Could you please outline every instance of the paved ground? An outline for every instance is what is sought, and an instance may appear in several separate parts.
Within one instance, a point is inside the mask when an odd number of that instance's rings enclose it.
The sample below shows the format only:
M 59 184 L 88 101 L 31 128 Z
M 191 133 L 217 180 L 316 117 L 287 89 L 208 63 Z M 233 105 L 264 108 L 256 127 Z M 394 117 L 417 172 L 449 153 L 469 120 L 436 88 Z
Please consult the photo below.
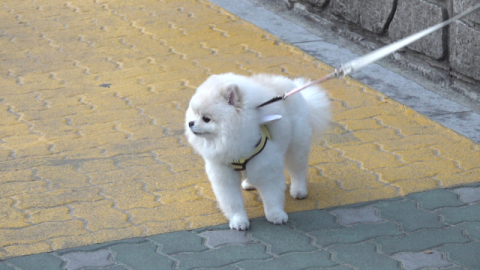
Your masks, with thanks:
M 317 78 L 331 71 L 331 67 L 276 37 L 206 1 L 137 1 L 133 4 L 122 1 L 72 1 L 64 2 L 40 1 L 3 1 L 0 10 L 0 83 L 0 236 L 0 269 L 79 269 L 83 268 L 136 269 L 193 268 L 252 269 L 282 266 L 286 269 L 322 268 L 337 269 L 415 269 L 423 268 L 474 269 L 478 264 L 480 208 L 480 146 L 460 127 L 469 125 L 457 120 L 455 132 L 360 82 L 348 78 L 323 84 L 332 100 L 334 124 L 323 142 L 313 148 L 310 163 L 308 200 L 287 199 L 286 206 L 292 221 L 283 227 L 264 223 L 262 207 L 256 192 L 244 192 L 249 216 L 255 219 L 249 233 L 240 233 L 213 226 L 225 223 L 203 170 L 203 160 L 193 153 L 182 134 L 184 111 L 195 88 L 210 74 L 225 72 L 248 74 L 263 72 Z M 465 109 L 466 120 L 479 116 Z

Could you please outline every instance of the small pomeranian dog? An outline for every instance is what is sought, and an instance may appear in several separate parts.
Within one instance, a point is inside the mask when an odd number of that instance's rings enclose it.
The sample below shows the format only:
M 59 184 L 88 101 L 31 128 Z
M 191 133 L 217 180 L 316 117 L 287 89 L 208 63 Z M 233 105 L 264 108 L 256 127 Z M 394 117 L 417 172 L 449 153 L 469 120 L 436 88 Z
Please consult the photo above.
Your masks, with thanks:
M 285 192 L 286 187 L 284 169 L 285 167 L 291 179 L 290 194 L 293 198 L 302 199 L 307 196 L 307 182 L 308 158 L 312 141 L 326 130 L 330 121 L 329 101 L 325 93 L 318 86 L 312 86 L 284 100 L 258 107 L 261 103 L 310 82 L 300 78 L 292 80 L 282 76 L 261 74 L 248 77 L 231 73 L 212 75 L 197 89 L 190 102 L 186 115 L 186 137 L 195 150 L 204 158 L 207 174 L 220 207 L 227 218 L 231 229 L 247 230 L 250 224 L 244 205 L 241 188 L 247 190 L 256 189 L 261 196 L 267 220 L 275 224 L 285 224 L 289 217 L 284 210 Z

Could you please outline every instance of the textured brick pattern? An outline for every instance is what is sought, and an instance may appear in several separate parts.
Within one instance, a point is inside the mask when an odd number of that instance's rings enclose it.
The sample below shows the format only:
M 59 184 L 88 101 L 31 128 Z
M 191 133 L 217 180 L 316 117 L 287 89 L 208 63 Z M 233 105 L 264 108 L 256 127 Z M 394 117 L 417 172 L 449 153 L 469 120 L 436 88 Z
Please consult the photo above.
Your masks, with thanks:
M 454 199 L 460 203 L 453 208 L 450 201 L 433 210 L 428 207 L 423 207 L 426 198 L 434 198 L 443 199 L 456 194 L 456 189 L 444 189 L 442 194 L 435 190 L 418 193 L 411 196 L 322 210 L 305 211 L 292 214 L 288 223 L 282 226 L 273 226 L 263 218 L 252 219 L 252 230 L 241 232 L 230 230 L 227 224 L 216 226 L 131 239 L 40 254 L 7 259 L 0 263 L 0 269 L 34 269 L 33 265 L 41 265 L 48 269 L 227 269 L 343 269 L 401 269 L 405 270 L 426 269 L 478 269 L 478 251 L 480 247 L 480 211 L 472 212 L 477 221 L 471 221 L 466 215 L 458 225 L 446 221 L 445 209 L 478 209 L 479 202 L 461 203 L 459 196 Z M 369 217 L 347 225 L 342 221 L 351 215 L 369 211 Z M 414 222 L 418 212 L 424 212 L 441 226 L 431 226 L 431 222 Z M 407 211 L 414 211 L 413 216 L 398 211 L 400 205 Z M 418 201 L 412 197 L 424 198 Z
M 203 162 L 186 143 L 183 133 L 184 110 L 196 87 L 210 74 L 230 71 L 242 74 L 262 72 L 318 78 L 332 69 L 291 46 L 205 1 L 142 0 L 129 3 L 122 1 L 17 1 L 3 1 L 0 6 L 0 149 L 0 259 L 128 238 L 144 236 L 223 223 L 225 219 L 218 208 L 203 169 Z M 412 192 L 479 181 L 480 150 L 479 146 L 400 104 L 349 78 L 324 83 L 332 100 L 334 124 L 324 140 L 313 149 L 309 172 L 309 198 L 298 202 L 287 196 L 286 208 L 289 212 L 342 205 L 394 197 Z M 157 256 L 155 243 L 125 243 L 110 250 L 126 256 L 120 261 L 126 265 L 139 258 L 129 257 L 124 245 L 138 245 L 147 252 L 146 256 Z M 263 216 L 263 210 L 256 192 L 245 193 L 249 217 Z M 305 236 L 292 240 L 292 245 L 278 250 L 279 254 L 310 246 L 309 238 Z M 259 260 L 271 257 L 275 247 L 264 254 L 264 246 L 257 242 Z M 456 214 L 445 209 L 446 220 L 458 220 L 458 215 L 471 213 L 468 209 Z M 158 260 L 159 265 L 168 265 L 179 257 Z M 268 235 L 258 235 L 258 241 L 268 241 Z M 224 262 L 218 261 L 207 267 L 219 267 Z M 236 259 L 241 260 L 251 255 L 247 252 Z M 367 244 L 364 252 L 370 252 L 372 245 Z

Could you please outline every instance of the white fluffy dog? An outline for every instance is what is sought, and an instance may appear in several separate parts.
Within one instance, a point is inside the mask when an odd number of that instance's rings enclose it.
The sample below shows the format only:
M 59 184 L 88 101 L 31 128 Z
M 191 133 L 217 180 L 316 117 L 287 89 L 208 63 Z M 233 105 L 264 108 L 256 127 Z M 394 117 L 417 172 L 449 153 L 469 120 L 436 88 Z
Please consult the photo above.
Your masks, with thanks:
M 329 102 L 325 93 L 316 86 L 310 87 L 286 99 L 258 108 L 259 104 L 307 83 L 304 79 L 291 80 L 282 76 L 264 75 L 257 75 L 249 77 L 228 73 L 209 77 L 197 90 L 190 102 L 186 115 L 186 135 L 189 142 L 204 159 L 206 164 L 206 171 L 221 209 L 230 222 L 230 229 L 245 230 L 249 228 L 249 221 L 244 206 L 241 189 L 257 189 L 262 199 L 267 220 L 275 224 L 287 223 L 288 217 L 284 209 L 284 199 L 285 183 L 284 166 L 291 177 L 290 196 L 301 200 L 307 196 L 307 180 L 308 158 L 312 139 L 322 133 L 327 127 L 330 121 Z M 241 184 L 242 168 L 246 168 L 243 174 L 245 180 Z

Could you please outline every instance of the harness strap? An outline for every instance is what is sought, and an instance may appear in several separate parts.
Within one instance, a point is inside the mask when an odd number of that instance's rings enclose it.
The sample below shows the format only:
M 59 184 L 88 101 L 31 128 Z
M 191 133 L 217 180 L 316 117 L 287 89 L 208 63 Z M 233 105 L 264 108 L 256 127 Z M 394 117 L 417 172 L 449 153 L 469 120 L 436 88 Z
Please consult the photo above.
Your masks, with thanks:
M 271 139 L 271 136 L 266 126 L 267 125 L 261 125 L 260 128 L 261 134 L 261 138 L 254 149 L 250 154 L 248 158 L 243 159 L 235 160 L 231 163 L 232 168 L 236 171 L 242 171 L 246 169 L 246 166 L 248 162 L 249 161 L 263 150 L 266 145 L 268 139 Z

